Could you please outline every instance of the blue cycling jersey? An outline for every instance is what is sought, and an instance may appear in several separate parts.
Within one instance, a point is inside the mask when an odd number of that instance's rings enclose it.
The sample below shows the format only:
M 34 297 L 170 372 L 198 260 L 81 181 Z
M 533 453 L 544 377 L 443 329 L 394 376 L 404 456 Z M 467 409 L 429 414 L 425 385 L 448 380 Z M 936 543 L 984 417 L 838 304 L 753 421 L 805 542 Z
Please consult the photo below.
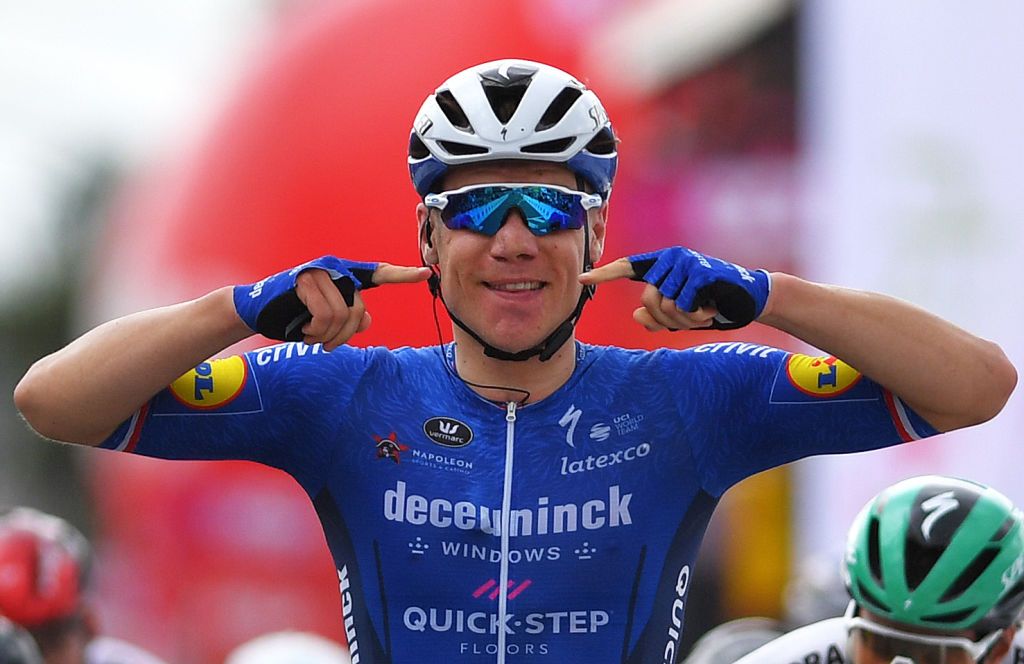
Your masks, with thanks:
M 635 351 L 578 344 L 574 374 L 553 396 L 526 406 L 490 402 L 475 393 L 452 372 L 454 347 L 384 349 L 343 347 L 326 354 L 319 345 L 284 344 L 202 364 L 160 393 L 104 443 L 105 447 L 171 459 L 248 459 L 280 468 L 300 482 L 316 507 L 338 571 L 344 624 L 354 662 L 649 663 L 675 661 L 693 563 L 713 508 L 726 488 L 755 473 L 808 455 L 866 450 L 937 433 L 926 422 L 882 388 L 835 358 L 814 358 L 760 345 L 734 342 L 708 344 L 687 350 Z

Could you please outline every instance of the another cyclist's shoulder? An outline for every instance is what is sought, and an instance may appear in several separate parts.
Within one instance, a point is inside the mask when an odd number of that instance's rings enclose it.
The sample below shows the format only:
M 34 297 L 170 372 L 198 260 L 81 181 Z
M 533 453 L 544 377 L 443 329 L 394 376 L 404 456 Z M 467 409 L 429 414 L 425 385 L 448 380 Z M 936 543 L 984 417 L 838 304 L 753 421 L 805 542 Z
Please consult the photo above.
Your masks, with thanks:
M 85 659 L 85 664 L 165 664 L 165 662 L 154 655 L 138 647 L 124 641 L 109 637 L 97 637 L 86 646 Z
M 845 649 L 847 633 L 844 618 L 838 617 L 813 623 L 790 632 L 768 643 L 740 659 L 736 664 L 844 664 L 847 660 Z

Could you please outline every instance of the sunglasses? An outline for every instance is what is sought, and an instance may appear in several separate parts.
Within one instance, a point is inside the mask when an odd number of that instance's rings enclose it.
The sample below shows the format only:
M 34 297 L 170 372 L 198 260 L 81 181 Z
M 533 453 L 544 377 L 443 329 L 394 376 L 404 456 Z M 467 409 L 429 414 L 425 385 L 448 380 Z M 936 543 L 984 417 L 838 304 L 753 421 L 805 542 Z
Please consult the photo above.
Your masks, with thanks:
M 578 191 L 555 185 L 521 184 L 483 184 L 463 187 L 455 190 L 426 195 L 424 202 L 427 207 L 439 210 L 441 219 L 445 226 L 454 230 L 466 229 L 489 236 L 495 236 L 513 209 L 518 210 L 532 233 L 539 237 L 555 231 L 581 229 L 586 222 L 588 210 L 599 207 L 603 202 L 601 196 Z
M 850 642 L 849 651 L 855 652 L 854 644 L 859 643 L 861 647 L 868 649 L 878 660 L 889 662 L 910 661 L 916 664 L 977 664 L 989 653 L 1003 633 L 1002 629 L 993 631 L 977 642 L 961 637 L 917 634 L 882 625 L 855 615 L 855 604 L 850 602 L 845 617 Z

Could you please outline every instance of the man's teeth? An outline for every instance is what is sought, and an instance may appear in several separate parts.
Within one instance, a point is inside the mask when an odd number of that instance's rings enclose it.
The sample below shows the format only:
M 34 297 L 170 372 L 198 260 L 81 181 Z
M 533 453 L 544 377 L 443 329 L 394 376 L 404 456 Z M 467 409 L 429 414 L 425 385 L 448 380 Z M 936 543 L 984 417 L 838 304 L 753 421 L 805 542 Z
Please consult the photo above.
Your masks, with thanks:
M 492 284 L 491 287 L 496 290 L 509 291 L 519 291 L 540 289 L 542 283 L 538 281 L 530 281 L 528 282 L 519 282 L 503 284 Z

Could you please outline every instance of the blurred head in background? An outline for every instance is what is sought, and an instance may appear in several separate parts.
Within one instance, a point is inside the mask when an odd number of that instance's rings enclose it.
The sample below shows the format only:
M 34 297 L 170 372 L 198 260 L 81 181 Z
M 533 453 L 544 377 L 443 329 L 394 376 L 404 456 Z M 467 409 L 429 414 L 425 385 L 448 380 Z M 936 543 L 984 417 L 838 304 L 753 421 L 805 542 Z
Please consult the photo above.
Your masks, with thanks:
M 340 645 L 316 634 L 292 631 L 285 631 L 260 636 L 239 646 L 229 654 L 224 664 L 350 664 L 349 652 Z
M 47 664 L 81 664 L 85 662 L 85 648 L 96 635 L 95 617 L 82 597 L 91 564 L 90 546 L 85 537 L 65 520 L 29 508 L 15 508 L 0 515 L 0 615 L 28 631 L 34 638 Z
M 1007 653 L 1019 625 L 1024 604 L 1024 525 L 1021 512 L 1004 496 L 993 489 L 972 482 L 940 476 L 923 476 L 902 481 L 881 492 L 862 509 L 850 529 L 843 572 L 852 599 L 847 614 L 849 634 L 848 651 L 856 664 L 888 663 L 905 657 L 919 664 L 947 664 L 997 662 Z

